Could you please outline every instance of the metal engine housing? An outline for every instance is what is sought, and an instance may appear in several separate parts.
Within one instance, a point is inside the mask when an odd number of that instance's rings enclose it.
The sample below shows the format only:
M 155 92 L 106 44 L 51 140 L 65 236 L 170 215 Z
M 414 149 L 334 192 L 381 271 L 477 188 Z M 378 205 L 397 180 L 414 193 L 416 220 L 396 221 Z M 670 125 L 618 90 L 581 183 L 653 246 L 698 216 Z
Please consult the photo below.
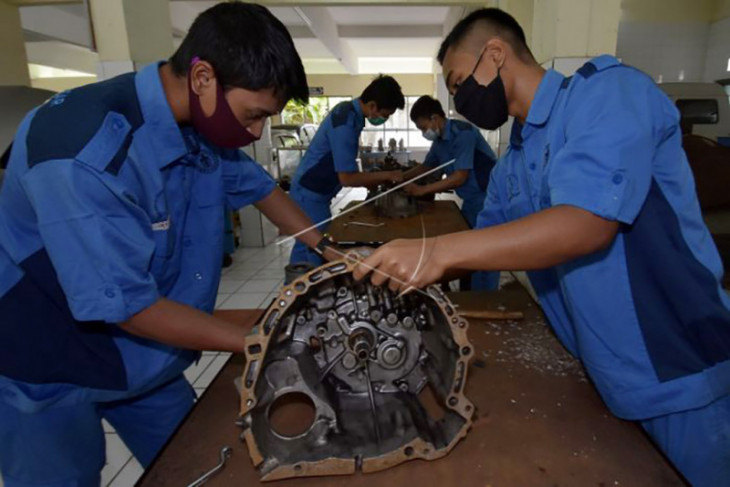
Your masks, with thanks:
M 305 476 L 336 475 L 379 471 L 416 458 L 434 460 L 447 454 L 468 431 L 474 411 L 473 405 L 464 395 L 468 364 L 473 352 L 466 335 L 468 325 L 438 287 L 431 286 L 424 292 L 415 292 L 399 297 L 387 289 L 356 281 L 352 276 L 355 260 L 344 260 L 323 265 L 284 286 L 246 340 L 247 363 L 242 378 L 241 411 L 242 436 L 247 445 L 251 459 L 266 480 Z M 297 430 L 283 432 L 275 420 L 283 416 L 287 420 L 303 418 Z M 295 402 L 304 403 L 307 414 L 298 414 L 302 409 L 285 409 Z

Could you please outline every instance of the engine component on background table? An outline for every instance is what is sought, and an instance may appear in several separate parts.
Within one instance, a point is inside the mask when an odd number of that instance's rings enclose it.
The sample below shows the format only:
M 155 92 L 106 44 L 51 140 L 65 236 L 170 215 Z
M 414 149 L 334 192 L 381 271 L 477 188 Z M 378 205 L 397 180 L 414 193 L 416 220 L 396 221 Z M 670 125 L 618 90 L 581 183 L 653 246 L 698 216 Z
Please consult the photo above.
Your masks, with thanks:
M 405 218 L 417 215 L 420 211 L 417 199 L 401 190 L 397 190 L 385 194 L 379 197 L 374 201 L 375 207 L 375 212 L 377 216 L 389 218 Z
M 290 283 L 299 277 L 314 269 L 315 266 L 309 262 L 298 262 L 291 264 L 287 265 L 284 269 L 285 273 L 285 285 Z
M 468 363 L 474 352 L 466 334 L 468 324 L 437 286 L 398 297 L 386 288 L 375 287 L 367 281 L 356 282 L 351 274 L 357 262 L 348 260 L 328 263 L 301 277 L 283 288 L 246 340 L 247 365 L 242 377 L 241 412 L 244 439 L 253 463 L 260 471 L 264 481 L 303 476 L 339 475 L 383 470 L 412 459 L 434 460 L 446 455 L 469 430 L 474 407 L 464 395 Z

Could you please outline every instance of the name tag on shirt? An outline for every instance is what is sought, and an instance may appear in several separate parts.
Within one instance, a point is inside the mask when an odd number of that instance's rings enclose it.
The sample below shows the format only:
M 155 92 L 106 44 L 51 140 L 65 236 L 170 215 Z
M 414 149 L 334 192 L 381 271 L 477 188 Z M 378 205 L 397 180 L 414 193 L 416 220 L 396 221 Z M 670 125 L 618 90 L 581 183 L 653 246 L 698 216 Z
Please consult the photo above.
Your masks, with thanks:
M 164 231 L 169 230 L 170 226 L 170 220 L 169 216 L 166 220 L 158 222 L 152 223 L 151 227 L 153 231 Z

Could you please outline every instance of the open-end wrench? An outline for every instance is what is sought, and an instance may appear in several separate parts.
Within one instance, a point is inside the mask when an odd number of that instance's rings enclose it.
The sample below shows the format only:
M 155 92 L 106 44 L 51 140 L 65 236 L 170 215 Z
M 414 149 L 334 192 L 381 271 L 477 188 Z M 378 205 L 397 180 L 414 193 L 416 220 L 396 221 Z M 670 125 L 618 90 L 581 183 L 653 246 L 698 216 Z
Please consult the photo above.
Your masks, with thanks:
M 227 446 L 222 448 L 220 452 L 220 460 L 219 464 L 209 471 L 188 485 L 187 487 L 197 487 L 202 485 L 206 482 L 213 476 L 221 470 L 222 470 L 228 458 L 232 455 L 233 451 L 231 447 Z

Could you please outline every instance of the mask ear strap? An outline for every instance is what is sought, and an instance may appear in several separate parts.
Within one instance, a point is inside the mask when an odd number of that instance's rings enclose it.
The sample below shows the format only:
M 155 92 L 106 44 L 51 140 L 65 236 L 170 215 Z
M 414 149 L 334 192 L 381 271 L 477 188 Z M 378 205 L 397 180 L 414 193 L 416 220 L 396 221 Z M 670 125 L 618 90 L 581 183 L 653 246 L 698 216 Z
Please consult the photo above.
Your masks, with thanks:
M 478 67 L 486 50 L 486 45 L 482 50 L 476 63 L 471 73 L 471 75 L 473 75 Z

